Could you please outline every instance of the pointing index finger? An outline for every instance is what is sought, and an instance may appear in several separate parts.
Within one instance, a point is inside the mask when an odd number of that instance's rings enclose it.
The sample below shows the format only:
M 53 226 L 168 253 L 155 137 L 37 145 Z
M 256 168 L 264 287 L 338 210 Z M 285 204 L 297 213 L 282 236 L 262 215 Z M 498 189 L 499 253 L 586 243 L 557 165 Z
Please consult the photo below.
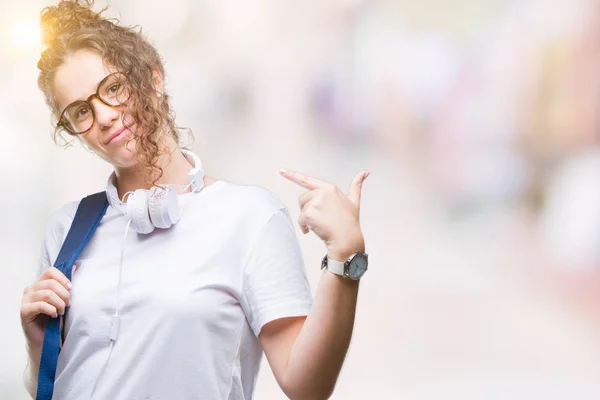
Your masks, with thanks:
M 314 190 L 312 189 L 325 188 L 327 183 L 316 178 L 294 171 L 281 168 L 279 173 L 284 177 L 307 189 Z

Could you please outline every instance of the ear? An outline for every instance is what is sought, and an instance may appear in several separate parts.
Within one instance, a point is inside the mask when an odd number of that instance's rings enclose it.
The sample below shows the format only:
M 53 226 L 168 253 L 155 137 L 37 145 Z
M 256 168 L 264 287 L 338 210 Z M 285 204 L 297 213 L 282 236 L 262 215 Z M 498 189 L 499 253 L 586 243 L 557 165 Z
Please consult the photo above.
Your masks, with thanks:
M 153 66 L 152 71 L 152 80 L 154 88 L 157 94 L 162 95 L 162 94 L 164 90 L 163 77 L 161 72 L 158 66 Z

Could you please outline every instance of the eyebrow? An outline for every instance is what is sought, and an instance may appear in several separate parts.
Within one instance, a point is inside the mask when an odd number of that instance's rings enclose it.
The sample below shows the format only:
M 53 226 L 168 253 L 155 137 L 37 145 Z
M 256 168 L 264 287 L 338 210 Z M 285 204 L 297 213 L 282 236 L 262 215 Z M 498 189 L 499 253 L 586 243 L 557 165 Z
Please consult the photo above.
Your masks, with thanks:
M 67 103 L 64 107 L 59 108 L 59 112 L 62 114 L 67 107 L 74 103 L 79 102 L 84 102 L 88 101 L 89 97 L 97 92 L 99 86 L 102 81 L 107 77 L 113 73 L 110 73 L 106 75 L 95 84 L 95 88 L 92 93 L 85 98 L 80 98 Z

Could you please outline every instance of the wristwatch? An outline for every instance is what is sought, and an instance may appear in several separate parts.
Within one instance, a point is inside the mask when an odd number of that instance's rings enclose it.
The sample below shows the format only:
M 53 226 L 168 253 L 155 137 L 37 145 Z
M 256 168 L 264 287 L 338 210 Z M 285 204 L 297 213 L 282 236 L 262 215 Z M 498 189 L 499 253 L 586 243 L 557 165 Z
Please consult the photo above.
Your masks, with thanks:
M 326 255 L 324 257 L 321 265 L 321 269 L 327 268 L 328 271 L 341 276 L 354 280 L 358 280 L 363 276 L 367 269 L 368 265 L 368 255 L 361 252 L 355 252 L 344 262 L 333 260 Z

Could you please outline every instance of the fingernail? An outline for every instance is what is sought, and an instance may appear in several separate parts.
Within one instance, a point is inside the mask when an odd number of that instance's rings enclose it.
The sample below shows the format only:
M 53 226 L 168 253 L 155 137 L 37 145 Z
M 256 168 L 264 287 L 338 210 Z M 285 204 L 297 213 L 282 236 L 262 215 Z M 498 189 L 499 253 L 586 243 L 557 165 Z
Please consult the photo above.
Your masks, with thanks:
M 364 174 L 364 178 L 362 179 L 366 179 L 370 174 L 370 172 L 368 171 Z
M 282 175 L 283 174 L 287 173 L 287 169 L 283 168 L 280 168 L 279 171 Z
M 67 282 L 67 286 L 70 290 L 72 287 L 72 286 L 71 282 Z

